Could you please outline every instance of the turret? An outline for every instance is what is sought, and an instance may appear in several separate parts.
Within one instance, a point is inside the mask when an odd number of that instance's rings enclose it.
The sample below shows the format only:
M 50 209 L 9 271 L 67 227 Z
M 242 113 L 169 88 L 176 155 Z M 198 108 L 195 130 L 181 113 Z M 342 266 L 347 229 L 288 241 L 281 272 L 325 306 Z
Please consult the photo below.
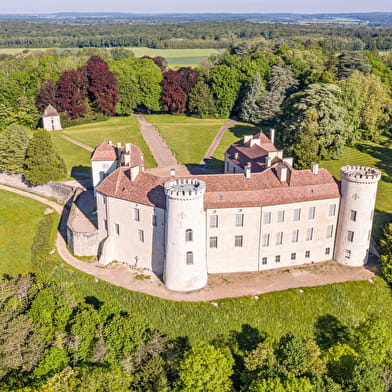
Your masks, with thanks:
M 373 216 L 378 182 L 381 177 L 381 172 L 373 168 L 361 166 L 344 166 L 340 168 L 341 174 L 341 192 L 342 196 L 339 214 L 338 226 L 335 251 L 335 259 L 340 263 L 355 266 L 361 266 L 367 263 L 372 226 Z
M 166 238 L 164 272 L 163 280 L 165 284 L 169 289 L 177 291 L 189 291 L 199 289 L 205 286 L 208 280 L 206 258 L 206 241 L 205 237 L 206 229 L 204 205 L 204 197 L 206 186 L 204 181 L 193 179 L 174 179 L 166 182 L 164 186 L 166 198 Z

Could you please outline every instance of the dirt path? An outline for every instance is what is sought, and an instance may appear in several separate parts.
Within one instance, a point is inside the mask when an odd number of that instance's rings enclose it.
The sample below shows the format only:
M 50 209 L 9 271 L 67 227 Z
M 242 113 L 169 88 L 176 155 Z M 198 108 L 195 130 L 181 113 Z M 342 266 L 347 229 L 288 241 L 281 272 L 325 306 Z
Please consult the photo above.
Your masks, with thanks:
M 214 153 L 222 138 L 227 129 L 233 125 L 237 123 L 237 121 L 233 120 L 228 120 L 230 121 L 225 122 L 219 131 L 209 147 L 200 164 L 206 164 L 206 161 L 210 159 Z
M 59 232 L 56 239 L 57 251 L 62 259 L 72 266 L 95 277 L 97 282 L 100 279 L 129 290 L 136 291 L 164 299 L 180 301 L 210 301 L 223 298 L 246 296 L 255 296 L 265 293 L 284 290 L 291 288 L 310 287 L 340 282 L 369 280 L 369 285 L 373 283 L 374 272 L 364 267 L 349 267 L 333 262 L 329 262 L 306 266 L 302 266 L 262 272 L 226 274 L 219 274 L 209 275 L 208 285 L 203 289 L 189 293 L 174 292 L 167 289 L 159 279 L 152 272 L 136 270 L 124 264 L 113 263 L 103 269 L 95 263 L 90 263 L 77 259 L 68 252 L 66 244 L 62 236 Z M 36 195 L 6 186 L 0 184 L 0 189 L 8 191 L 36 200 L 53 208 L 58 214 L 62 213 L 63 207 L 56 203 Z
M 67 136 L 60 132 L 56 132 L 57 136 L 58 135 L 65 140 L 66 140 L 90 152 L 92 152 L 94 149 L 89 146 L 74 139 L 68 136 Z

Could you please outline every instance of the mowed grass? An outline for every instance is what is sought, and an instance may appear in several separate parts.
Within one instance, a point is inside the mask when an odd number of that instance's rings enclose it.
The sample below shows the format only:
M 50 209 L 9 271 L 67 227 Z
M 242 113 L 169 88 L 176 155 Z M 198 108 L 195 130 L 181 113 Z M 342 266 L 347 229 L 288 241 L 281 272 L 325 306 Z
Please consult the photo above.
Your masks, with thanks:
M 147 121 L 154 124 L 173 124 L 177 123 L 179 124 L 183 123 L 198 124 L 203 124 L 207 123 L 214 124 L 222 124 L 229 120 L 227 119 L 206 118 L 201 119 L 196 117 L 191 117 L 184 114 L 152 114 L 148 115 L 144 115 Z
M 133 115 L 127 117 L 113 117 L 106 121 L 80 125 L 78 126 L 67 128 L 61 132 L 93 148 L 101 142 L 112 140 L 114 144 L 120 141 L 123 145 L 128 142 L 132 143 L 139 147 L 144 155 L 147 168 L 156 167 L 156 163 L 141 133 L 135 116 Z
M 200 125 L 202 124 L 184 125 L 177 124 L 169 125 L 158 125 L 157 126 L 160 133 L 175 156 L 178 161 L 182 164 L 199 164 L 222 125 Z
M 10 192 L 0 190 L 0 274 L 4 273 L 15 274 L 24 274 L 32 270 L 31 261 L 31 245 L 39 222 L 43 217 L 43 213 L 46 208 L 43 204 Z
M 74 171 L 82 173 L 90 174 L 90 169 L 91 165 L 90 158 L 91 153 L 88 151 L 62 138 L 56 133 L 51 133 L 52 139 L 55 146 L 60 156 L 64 159 L 67 169 L 67 171 L 72 172 Z

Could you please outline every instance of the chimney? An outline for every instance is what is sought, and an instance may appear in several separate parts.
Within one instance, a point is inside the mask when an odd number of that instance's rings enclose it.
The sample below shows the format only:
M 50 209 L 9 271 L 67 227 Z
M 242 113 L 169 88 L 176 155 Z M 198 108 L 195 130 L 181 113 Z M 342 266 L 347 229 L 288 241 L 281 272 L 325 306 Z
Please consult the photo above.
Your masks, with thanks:
M 293 166 L 293 158 L 291 157 L 287 157 L 283 159 L 283 161 L 291 166 Z
M 108 143 L 111 147 L 113 145 L 112 140 L 109 140 Z
M 251 135 L 245 135 L 243 140 L 245 145 L 247 143 L 252 139 L 253 136 Z
M 287 167 L 284 165 L 279 165 L 277 168 L 278 177 L 281 183 L 282 182 L 287 182 Z
M 129 154 L 130 154 L 131 150 L 131 143 L 126 143 L 125 146 L 125 152 Z
M 170 171 L 170 175 L 171 177 L 175 177 L 175 168 L 171 168 Z
M 245 168 L 245 177 L 248 179 L 252 178 L 251 177 L 251 162 L 248 162 L 247 166 Z
M 316 175 L 318 174 L 319 164 L 316 162 L 311 162 L 311 170 L 312 174 Z
M 239 154 L 240 153 L 236 152 L 234 154 L 234 159 L 237 160 L 238 160 L 239 156 Z
M 261 142 L 259 138 L 253 138 L 255 139 L 251 139 L 250 143 L 250 147 L 254 146 L 252 145 L 256 145 L 260 146 Z
M 120 163 L 121 160 L 121 142 L 118 142 L 117 145 L 117 158 Z
M 275 136 L 275 130 L 274 128 L 270 128 L 270 139 L 272 143 L 273 144 L 274 144 Z
M 121 142 L 118 142 L 117 144 L 117 148 L 120 149 L 121 149 Z
M 125 153 L 124 156 L 124 166 L 130 166 L 131 162 L 131 155 L 129 153 Z
M 139 173 L 139 166 L 133 166 L 135 167 L 130 167 L 129 171 L 130 173 L 130 178 L 132 182 L 135 181 Z
M 265 157 L 265 168 L 269 168 L 271 165 L 272 161 L 272 157 L 268 155 L 268 156 Z

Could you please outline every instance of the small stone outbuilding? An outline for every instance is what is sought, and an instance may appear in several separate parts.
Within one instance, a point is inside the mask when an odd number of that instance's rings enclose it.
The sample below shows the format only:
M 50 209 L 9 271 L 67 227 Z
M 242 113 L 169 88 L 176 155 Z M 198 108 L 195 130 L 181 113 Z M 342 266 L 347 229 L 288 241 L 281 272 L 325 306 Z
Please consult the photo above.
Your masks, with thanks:
M 42 121 L 42 125 L 45 130 L 50 131 L 60 130 L 62 129 L 61 125 L 60 116 L 57 110 L 50 104 L 46 107 L 46 108 L 43 114 Z

